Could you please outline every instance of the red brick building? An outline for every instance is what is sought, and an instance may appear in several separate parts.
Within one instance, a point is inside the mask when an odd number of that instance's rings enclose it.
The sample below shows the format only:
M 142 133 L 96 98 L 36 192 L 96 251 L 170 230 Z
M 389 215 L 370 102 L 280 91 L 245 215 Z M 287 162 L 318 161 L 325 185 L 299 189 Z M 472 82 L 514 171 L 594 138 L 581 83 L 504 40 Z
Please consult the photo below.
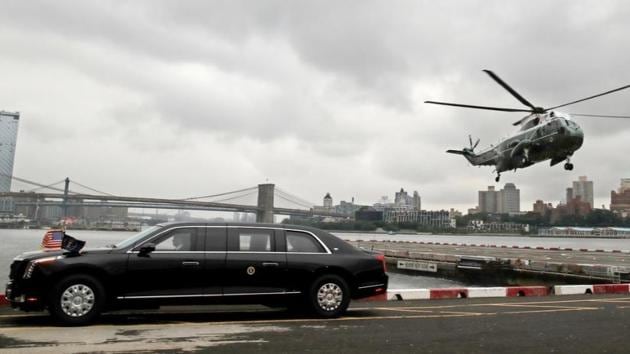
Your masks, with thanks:
M 555 223 L 565 216 L 584 216 L 588 214 L 593 210 L 589 202 L 583 200 L 578 196 L 568 201 L 567 204 L 559 204 L 556 208 L 552 210 L 551 217 L 551 224 Z

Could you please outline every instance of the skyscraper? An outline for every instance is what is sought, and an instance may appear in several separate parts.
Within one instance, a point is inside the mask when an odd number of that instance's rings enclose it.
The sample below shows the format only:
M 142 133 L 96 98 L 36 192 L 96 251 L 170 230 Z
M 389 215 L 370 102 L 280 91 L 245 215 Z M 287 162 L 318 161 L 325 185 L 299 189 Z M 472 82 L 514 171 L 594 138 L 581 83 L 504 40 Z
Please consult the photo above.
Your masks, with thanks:
M 621 179 L 620 187 L 617 192 L 615 191 L 611 191 L 611 200 L 610 207 L 611 211 L 619 214 L 623 217 L 628 217 L 630 214 L 630 177 Z
M 13 169 L 16 146 L 18 128 L 19 118 L 19 112 L 12 112 L 0 111 L 0 192 L 9 192 L 11 188 L 11 177 L 13 174 Z
M 588 181 L 587 176 L 580 176 L 578 181 L 573 181 L 572 186 L 572 199 L 577 198 L 575 197 L 580 197 L 582 201 L 588 202 L 592 209 L 594 205 L 593 190 L 593 181 Z
M 413 196 L 413 208 L 416 210 L 421 210 L 421 198 L 418 192 L 416 191 L 414 191 Z
M 500 203 L 500 207 L 498 209 L 498 213 L 507 213 L 520 212 L 520 190 L 516 188 L 513 183 L 506 183 L 503 190 L 499 192 Z
M 516 188 L 513 183 L 506 183 L 503 190 L 496 191 L 494 186 L 488 186 L 488 191 L 479 191 L 479 197 L 478 202 L 479 208 L 479 212 L 490 213 L 511 213 L 520 211 L 520 190 Z
M 326 193 L 326 194 L 323 199 L 323 207 L 327 209 L 332 209 L 333 205 L 333 200 L 329 193 Z
M 479 199 L 478 203 L 480 212 L 485 213 L 497 213 L 497 208 L 498 192 L 496 191 L 494 186 L 489 186 L 487 191 L 478 191 Z

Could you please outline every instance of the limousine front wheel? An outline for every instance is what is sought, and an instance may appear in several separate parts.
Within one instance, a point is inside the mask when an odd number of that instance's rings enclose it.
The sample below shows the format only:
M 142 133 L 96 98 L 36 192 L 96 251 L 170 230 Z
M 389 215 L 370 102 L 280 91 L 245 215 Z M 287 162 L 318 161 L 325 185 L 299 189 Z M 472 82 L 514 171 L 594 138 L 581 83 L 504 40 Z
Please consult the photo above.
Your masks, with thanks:
M 346 310 L 350 301 L 350 295 L 348 285 L 344 279 L 336 275 L 331 274 L 319 277 L 313 284 L 310 290 L 310 302 L 315 314 L 321 317 L 331 318 L 341 316 Z
M 105 292 L 101 283 L 94 277 L 87 275 L 73 275 L 63 279 L 57 283 L 53 290 L 52 297 L 49 302 L 49 309 L 54 318 L 64 324 L 71 325 L 82 325 L 90 322 L 99 315 L 104 303 L 104 296 Z

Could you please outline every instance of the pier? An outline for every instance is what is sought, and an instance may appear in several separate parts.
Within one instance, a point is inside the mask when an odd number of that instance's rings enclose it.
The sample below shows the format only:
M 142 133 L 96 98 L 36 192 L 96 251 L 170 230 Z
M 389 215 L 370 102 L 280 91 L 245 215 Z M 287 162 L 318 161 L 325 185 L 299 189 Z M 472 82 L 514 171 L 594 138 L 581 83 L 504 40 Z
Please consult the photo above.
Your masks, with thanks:
M 410 273 L 419 275 L 444 277 L 488 285 L 582 283 L 586 282 L 605 283 L 630 283 L 630 251 L 624 250 L 609 251 L 586 249 L 528 247 L 485 245 L 468 245 L 448 243 L 401 241 L 351 241 L 355 246 L 383 253 L 386 257 L 390 271 Z

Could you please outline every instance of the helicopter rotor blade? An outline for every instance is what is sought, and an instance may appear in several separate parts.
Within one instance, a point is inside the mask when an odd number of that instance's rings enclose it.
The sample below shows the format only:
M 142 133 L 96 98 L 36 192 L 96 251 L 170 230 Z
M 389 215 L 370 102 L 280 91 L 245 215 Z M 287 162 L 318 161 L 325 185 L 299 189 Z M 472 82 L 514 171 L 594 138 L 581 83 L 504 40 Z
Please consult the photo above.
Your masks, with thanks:
M 473 150 L 477 147 L 480 141 L 480 139 L 478 138 L 475 143 L 472 147 Z
M 469 141 L 471 149 L 472 149 L 473 145 L 472 138 L 470 134 L 469 135 Z
M 533 109 L 534 110 L 536 110 L 536 108 L 533 104 L 528 101 L 512 88 L 499 77 L 494 73 L 490 70 L 482 70 L 486 73 L 496 82 L 505 89 L 513 96 L 523 104 Z
M 589 114 L 580 114 L 570 113 L 571 116 L 589 117 L 602 118 L 621 118 L 625 119 L 626 118 L 630 118 L 630 116 L 609 115 L 605 115 Z
M 483 106 L 471 105 L 452 103 L 433 101 L 424 101 L 424 103 L 452 106 L 458 107 L 478 109 L 498 111 L 509 112 L 532 112 L 532 110 L 521 109 L 507 108 L 495 107 Z
M 513 123 L 513 126 L 517 126 L 521 124 L 528 119 L 531 115 L 528 115 Z
M 621 87 L 608 91 L 595 95 L 585 98 L 567 103 L 553 107 L 545 109 L 545 111 L 547 111 L 566 106 L 581 102 L 595 98 L 612 93 L 628 88 L 630 88 L 630 85 L 626 85 Z

